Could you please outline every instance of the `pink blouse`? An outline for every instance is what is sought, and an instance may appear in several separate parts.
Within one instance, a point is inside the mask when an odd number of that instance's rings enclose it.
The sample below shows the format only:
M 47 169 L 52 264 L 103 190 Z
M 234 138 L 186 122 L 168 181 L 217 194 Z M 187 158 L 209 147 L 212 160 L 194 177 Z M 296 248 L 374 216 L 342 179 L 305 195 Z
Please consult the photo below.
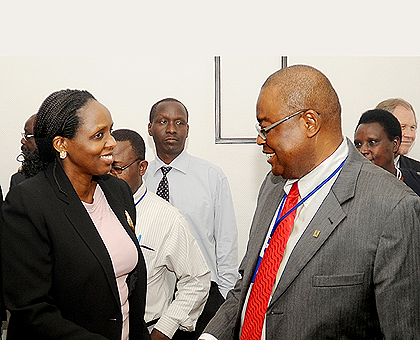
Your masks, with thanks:
M 92 204 L 82 202 L 89 214 L 106 247 L 111 258 L 118 287 L 122 312 L 123 320 L 122 340 L 129 340 L 129 313 L 128 290 L 126 279 L 129 273 L 136 267 L 138 258 L 137 250 L 133 242 L 114 213 L 109 205 L 103 192 L 99 185 L 97 185 L 95 191 Z

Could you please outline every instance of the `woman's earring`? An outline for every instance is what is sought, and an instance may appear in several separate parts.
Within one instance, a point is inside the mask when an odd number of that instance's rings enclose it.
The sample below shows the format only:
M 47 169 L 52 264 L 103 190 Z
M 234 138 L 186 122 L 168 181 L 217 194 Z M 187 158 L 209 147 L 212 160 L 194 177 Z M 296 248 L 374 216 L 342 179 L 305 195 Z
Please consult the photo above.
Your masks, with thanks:
M 65 159 L 67 155 L 67 152 L 65 151 L 61 151 L 60 153 L 60 157 L 61 159 Z

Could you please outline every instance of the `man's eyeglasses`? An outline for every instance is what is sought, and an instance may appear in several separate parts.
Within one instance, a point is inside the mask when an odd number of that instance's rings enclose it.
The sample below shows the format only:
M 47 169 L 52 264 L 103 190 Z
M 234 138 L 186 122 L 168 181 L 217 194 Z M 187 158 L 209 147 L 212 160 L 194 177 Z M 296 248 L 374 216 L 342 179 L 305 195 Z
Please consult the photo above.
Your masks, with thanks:
M 112 166 L 110 171 L 113 173 L 118 174 L 120 174 L 125 170 L 135 163 L 141 160 L 139 159 L 137 159 L 135 160 L 129 164 L 123 167 L 121 167 L 113 165 Z
M 29 139 L 34 137 L 34 134 L 31 134 L 23 132 L 22 131 L 21 135 L 24 140 L 25 138 L 25 141 L 28 141 Z
M 262 128 L 258 122 L 255 126 L 259 136 L 264 140 L 266 140 L 267 135 L 268 131 L 269 131 L 275 127 L 288 120 L 297 115 L 307 111 L 307 109 L 303 110 L 301 110 L 290 115 L 266 127 Z

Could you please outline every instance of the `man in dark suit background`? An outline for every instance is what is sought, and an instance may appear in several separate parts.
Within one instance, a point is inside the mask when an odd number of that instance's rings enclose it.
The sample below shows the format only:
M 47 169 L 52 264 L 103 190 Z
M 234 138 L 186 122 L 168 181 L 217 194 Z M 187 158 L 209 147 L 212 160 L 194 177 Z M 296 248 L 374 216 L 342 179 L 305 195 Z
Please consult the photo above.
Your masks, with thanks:
M 268 339 L 298 340 L 305 339 L 420 339 L 420 274 L 418 270 L 420 237 L 420 199 L 403 183 L 370 162 L 357 151 L 349 140 L 343 138 L 341 127 L 341 108 L 338 97 L 329 80 L 319 71 L 309 66 L 295 65 L 272 74 L 263 85 L 257 103 L 258 134 L 257 143 L 262 146 L 272 167 L 261 187 L 251 229 L 246 253 L 239 268 L 241 277 L 202 335 L 200 339 Z M 259 271 L 265 261 L 265 254 L 277 254 L 269 251 L 276 234 L 271 234 L 284 197 L 296 188 L 296 182 L 300 200 L 284 252 L 274 268 L 275 276 L 269 289 L 269 305 L 262 306 L 263 318 L 260 324 L 256 315 L 256 309 L 248 308 L 255 290 L 259 289 Z
M 3 298 L 3 294 L 1 294 L 0 299 L 0 321 L 2 325 L 1 329 L 1 333 L 3 332 L 3 321 L 6 321 L 7 317 Z M 1 186 L 0 189 L 0 236 L 1 234 L 4 223 L 2 211 L 3 196 Z M 0 292 L 2 292 L 2 290 L 3 292 L 1 264 L 0 267 Z M 6 323 L 5 323 L 4 327 L 7 327 Z M 2 333 L 1 335 L 0 333 L 0 338 L 2 335 Z
M 379 103 L 376 107 L 376 109 L 382 109 L 391 112 L 398 120 L 401 126 L 402 134 L 401 146 L 395 160 L 397 167 L 405 169 L 413 169 L 418 173 L 420 173 L 420 162 L 412 158 L 406 156 L 412 147 L 416 138 L 417 122 L 415 112 L 413 106 L 405 100 L 401 98 L 390 98 Z
M 411 169 L 415 170 L 420 176 L 420 162 L 412 158 L 408 157 L 404 155 L 399 155 L 399 159 L 397 160 L 397 164 L 399 165 L 401 169 Z

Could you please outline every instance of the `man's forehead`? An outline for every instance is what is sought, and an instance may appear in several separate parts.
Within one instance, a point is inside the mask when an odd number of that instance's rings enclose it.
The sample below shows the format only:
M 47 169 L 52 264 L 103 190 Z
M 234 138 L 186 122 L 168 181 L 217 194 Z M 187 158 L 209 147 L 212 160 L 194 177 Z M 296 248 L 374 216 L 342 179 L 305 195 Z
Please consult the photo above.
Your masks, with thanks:
M 179 103 L 174 101 L 170 101 L 172 102 L 164 102 L 159 104 L 156 110 L 156 115 L 164 115 L 166 114 L 175 112 L 186 117 L 186 112 L 182 104 Z
M 407 117 L 414 120 L 415 120 L 415 115 L 413 111 L 412 110 L 401 105 L 397 105 L 393 112 L 394 116 Z
M 277 112 L 280 108 L 282 105 L 282 101 L 278 94 L 278 91 L 272 87 L 270 88 L 263 88 L 260 93 L 257 102 L 257 115 L 260 110 L 262 112 L 261 113 L 273 111 Z
M 34 115 L 29 118 L 28 119 L 25 123 L 25 129 L 32 130 L 33 130 L 35 122 L 35 117 Z

